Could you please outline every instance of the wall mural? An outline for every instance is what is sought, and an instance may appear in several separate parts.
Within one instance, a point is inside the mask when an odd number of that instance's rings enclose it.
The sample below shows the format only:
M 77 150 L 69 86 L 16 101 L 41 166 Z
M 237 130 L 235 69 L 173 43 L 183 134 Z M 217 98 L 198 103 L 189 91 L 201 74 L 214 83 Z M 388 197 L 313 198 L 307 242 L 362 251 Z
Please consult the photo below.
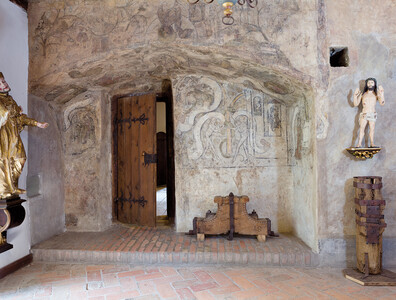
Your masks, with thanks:
M 177 127 L 176 127 L 183 150 L 188 155 L 182 155 L 182 166 L 187 167 L 193 167 L 197 165 L 209 168 L 255 166 L 288 165 L 287 134 L 287 109 L 286 105 L 264 93 L 249 89 L 243 89 L 228 85 L 219 83 L 209 78 L 189 76 L 176 81 L 176 113 L 179 117 Z
M 48 4 L 47 8 L 41 11 L 41 15 L 33 26 L 32 39 L 34 45 L 31 49 L 32 53 L 46 57 L 50 55 L 58 55 L 57 49 L 60 44 L 67 47 L 72 51 L 76 48 L 82 48 L 91 53 L 111 50 L 111 45 L 125 46 L 132 43 L 145 44 L 154 40 L 182 40 L 191 39 L 197 42 L 223 43 L 224 35 L 231 33 L 234 38 L 242 40 L 247 36 L 251 36 L 259 42 L 269 42 L 281 32 L 284 25 L 289 18 L 301 10 L 295 0 L 278 0 L 276 5 L 259 2 L 257 9 L 249 9 L 245 7 L 238 7 L 234 14 L 240 26 L 225 29 L 221 22 L 222 8 L 218 5 L 207 5 L 203 3 L 196 5 L 190 5 L 184 0 L 164 1 L 159 5 L 147 8 L 146 1 L 119 1 L 115 4 L 108 2 L 98 6 L 95 1 L 79 0 L 69 0 L 67 4 L 61 1 Z M 268 13 L 274 14 L 270 19 Z
M 97 146 L 98 114 L 94 99 L 89 98 L 79 102 L 77 102 L 67 107 L 64 112 L 64 146 L 67 154 L 72 155 L 79 155 L 85 152 L 96 148 Z

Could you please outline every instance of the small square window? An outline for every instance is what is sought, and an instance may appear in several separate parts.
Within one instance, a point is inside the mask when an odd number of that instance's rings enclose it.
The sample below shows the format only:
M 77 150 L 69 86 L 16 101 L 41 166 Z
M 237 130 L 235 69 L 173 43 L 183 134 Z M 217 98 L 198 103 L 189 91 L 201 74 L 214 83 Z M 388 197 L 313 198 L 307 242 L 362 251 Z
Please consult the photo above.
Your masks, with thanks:
M 333 67 L 348 67 L 349 65 L 348 47 L 330 47 L 330 66 Z

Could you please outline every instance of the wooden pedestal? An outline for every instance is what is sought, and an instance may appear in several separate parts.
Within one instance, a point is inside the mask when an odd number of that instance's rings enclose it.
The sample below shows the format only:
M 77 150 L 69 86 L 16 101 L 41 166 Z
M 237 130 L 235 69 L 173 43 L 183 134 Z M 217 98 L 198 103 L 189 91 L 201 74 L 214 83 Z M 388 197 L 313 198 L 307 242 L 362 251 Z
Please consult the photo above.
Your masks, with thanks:
M 367 275 L 362 274 L 359 270 L 355 269 L 344 269 L 343 273 L 345 277 L 346 278 L 364 286 L 396 286 L 396 273 L 383 269 L 380 274 L 376 275 Z
M 381 192 L 382 184 L 382 178 L 374 176 L 366 177 L 354 177 L 355 199 L 356 227 L 356 242 L 357 264 L 358 270 L 366 275 L 371 274 L 380 274 L 382 266 L 382 234 L 386 226 L 384 219 L 383 211 L 385 207 L 385 202 L 382 198 Z
M 234 196 L 231 192 L 230 195 L 226 197 L 216 196 L 213 202 L 217 203 L 218 207 L 217 213 L 207 212 L 205 218 L 194 218 L 193 223 L 193 229 L 189 234 L 196 234 L 199 241 L 203 241 L 205 238 L 205 234 L 214 235 L 225 234 L 229 233 L 229 239 L 232 240 L 234 232 L 244 235 L 256 235 L 258 240 L 261 242 L 265 242 L 267 235 L 275 235 L 271 230 L 271 222 L 269 218 L 259 219 L 255 211 L 250 214 L 249 215 L 246 209 L 246 204 L 250 199 L 246 196 Z
M 22 199 L 18 196 L 8 198 L 4 199 L 0 199 L 0 253 L 4 252 L 13 248 L 13 245 L 7 243 L 7 235 L 6 230 L 19 226 L 23 222 L 25 218 L 25 210 L 21 204 L 26 201 Z
M 345 269 L 343 272 L 346 278 L 362 285 L 382 286 L 383 285 L 396 285 L 396 274 L 390 271 L 382 269 L 382 235 L 386 226 L 383 213 L 385 206 L 385 200 L 382 199 L 381 191 L 382 185 L 382 178 L 375 176 L 368 176 L 366 177 L 354 177 L 355 199 L 354 197 L 356 218 L 356 245 L 357 269 Z

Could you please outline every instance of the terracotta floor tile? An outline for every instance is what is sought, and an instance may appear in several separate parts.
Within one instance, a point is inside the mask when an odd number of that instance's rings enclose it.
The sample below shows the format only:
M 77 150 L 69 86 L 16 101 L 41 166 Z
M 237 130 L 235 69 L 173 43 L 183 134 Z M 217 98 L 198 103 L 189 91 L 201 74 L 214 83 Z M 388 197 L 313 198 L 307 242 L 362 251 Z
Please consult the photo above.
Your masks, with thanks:
M 172 284 L 173 282 L 182 281 L 183 281 L 183 278 L 179 275 L 175 275 L 177 276 L 172 276 L 159 278 L 150 280 L 151 281 L 157 285 L 168 284 Z
M 268 268 L 245 266 L 197 266 L 183 265 L 183 267 L 170 265 L 162 266 L 148 265 L 89 265 L 33 263 L 31 267 L 35 271 L 33 275 L 26 272 L 16 272 L 0 280 L 0 300 L 19 299 L 72 300 L 99 299 L 108 300 L 129 299 L 144 300 L 203 299 L 207 300 L 259 299 L 333 299 L 385 300 L 396 299 L 396 287 L 363 287 L 343 278 L 341 269 L 317 268 L 310 269 L 275 267 Z M 99 279 L 98 273 L 102 281 L 88 281 L 88 279 Z M 70 276 L 74 272 L 75 276 L 82 275 L 81 277 Z
M 173 276 L 178 274 L 176 270 L 174 268 L 168 267 L 160 267 L 159 269 L 162 274 L 167 277 L 168 276 Z
M 39 287 L 34 295 L 36 298 L 41 297 L 47 297 L 52 295 L 52 286 L 50 285 L 46 286 L 41 286 Z
M 219 285 L 215 282 L 207 282 L 203 283 L 198 283 L 194 285 L 191 285 L 190 288 L 193 292 L 197 292 L 205 290 L 213 289 L 218 287 Z
M 110 294 L 119 293 L 121 292 L 121 287 L 108 287 L 106 288 L 99 289 L 95 290 L 92 290 L 88 291 L 88 295 L 89 297 L 98 296 L 106 295 Z
M 96 296 L 94 297 L 88 297 L 88 300 L 105 300 L 105 296 Z
M 206 272 L 202 270 L 200 270 L 193 272 L 193 273 L 198 280 L 202 282 L 204 282 L 213 281 L 214 279 Z
M 197 298 L 192 294 L 192 293 L 190 289 L 186 288 L 182 288 L 180 289 L 176 289 L 177 294 L 179 295 L 180 299 L 185 300 L 192 300 Z
M 165 298 L 165 299 L 177 297 L 176 291 L 172 288 L 170 284 L 159 284 L 157 285 L 156 286 L 157 292 L 158 292 L 161 298 Z
M 118 277 L 120 278 L 125 277 L 131 277 L 140 275 L 145 274 L 144 270 L 131 270 L 133 271 L 122 272 L 118 273 Z
M 123 278 L 119 278 L 119 280 L 121 287 L 123 291 L 136 290 L 137 288 L 137 283 L 133 277 L 121 277 Z
M 269 294 L 274 293 L 279 291 L 279 289 L 274 285 L 270 283 L 265 279 L 258 279 L 253 281 L 253 283 L 258 287 L 262 289 L 265 293 Z
M 363 291 L 361 291 L 361 294 L 363 294 L 367 296 L 374 298 L 372 299 L 377 299 L 388 295 L 395 291 L 396 291 L 396 287 L 391 288 L 387 287 L 371 287 L 367 289 L 366 289 Z
M 272 300 L 277 299 L 275 300 L 294 299 L 298 298 L 295 296 L 291 296 L 282 292 L 277 292 L 272 294 L 266 295 L 262 295 L 257 297 L 258 300 Z M 314 298 L 308 298 L 311 299 L 316 299 Z
M 342 293 L 335 289 L 329 289 L 323 292 L 325 293 L 335 298 L 335 299 L 342 300 L 349 300 L 356 299 L 356 297 L 350 296 Z
M 272 277 L 266 278 L 266 280 L 272 283 L 277 282 L 282 282 L 287 281 L 294 278 L 287 274 L 280 274 L 282 275 L 277 275 Z
M 395 291 L 388 295 L 384 297 L 379 298 L 382 300 L 392 300 L 396 299 L 396 287 L 395 289 L 394 287 Z
M 240 291 L 240 288 L 234 284 L 232 284 L 218 288 L 214 289 L 213 288 L 210 292 L 215 295 L 217 295 L 230 294 L 235 292 Z
M 70 291 L 70 299 L 86 299 L 88 296 L 88 292 L 86 291 Z M 56 300 L 55 298 L 54 300 Z
M 232 279 L 234 283 L 242 289 L 245 290 L 254 289 L 257 287 L 254 284 L 245 278 L 234 275 L 234 276 L 230 278 Z
M 156 273 L 152 273 L 143 275 L 139 275 L 135 277 L 136 281 L 142 281 L 158 278 L 164 277 L 164 275 L 162 273 L 158 272 Z
M 188 269 L 184 268 L 179 268 L 181 269 L 177 269 L 177 272 L 185 279 L 196 279 L 196 278 L 192 271 Z
M 120 284 L 119 279 L 116 273 L 112 273 L 110 274 L 103 274 L 103 279 L 104 287 L 108 287 L 121 285 Z
M 110 294 L 106 296 L 106 300 L 118 300 L 133 299 L 136 297 L 140 296 L 139 292 L 136 290 L 132 290 L 130 291 L 124 292 L 112 294 Z
M 177 289 L 186 288 L 197 283 L 197 281 L 195 280 L 190 279 L 188 280 L 176 281 L 171 284 L 173 288 Z
M 245 290 L 233 293 L 232 296 L 233 297 L 236 299 L 255 299 L 261 296 L 264 296 L 265 294 L 266 293 L 262 290 L 257 288 L 255 288 L 247 291 Z
M 154 283 L 150 281 L 142 281 L 137 283 L 138 287 L 138 289 L 141 295 L 143 295 L 152 294 L 155 289 L 156 288 Z
M 209 272 L 210 275 L 220 286 L 229 285 L 233 284 L 232 280 L 223 273 L 221 272 Z
M 109 268 L 103 269 L 102 272 L 103 275 L 108 274 L 113 274 L 122 272 L 126 272 L 129 271 L 129 266 L 125 265 L 118 265 L 120 266 L 116 266 Z

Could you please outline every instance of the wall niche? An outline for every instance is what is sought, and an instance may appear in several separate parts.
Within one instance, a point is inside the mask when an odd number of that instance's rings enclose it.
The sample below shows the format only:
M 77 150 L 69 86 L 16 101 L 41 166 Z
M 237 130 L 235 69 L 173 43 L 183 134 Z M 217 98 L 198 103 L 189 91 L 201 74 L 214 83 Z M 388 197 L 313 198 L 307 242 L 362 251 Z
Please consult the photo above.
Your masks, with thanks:
M 272 219 L 274 230 L 306 235 L 313 239 L 312 229 L 305 225 L 298 219 L 301 215 L 306 218 L 304 222 L 313 224 L 315 219 L 311 212 L 313 197 L 306 192 L 313 182 L 312 164 L 313 165 L 312 151 L 313 143 L 311 109 L 303 96 L 300 101 L 288 100 L 286 96 L 278 97 L 273 93 L 260 91 L 241 85 L 223 82 L 209 76 L 192 76 L 180 76 L 174 81 L 175 135 L 176 191 L 176 225 L 178 231 L 186 231 L 192 227 L 192 219 L 196 216 L 203 216 L 207 210 L 214 209 L 213 198 L 218 195 L 226 196 L 230 191 L 237 195 L 249 195 L 248 210 L 255 209 L 259 215 Z M 304 203 L 304 207 L 299 207 L 301 199 Z

